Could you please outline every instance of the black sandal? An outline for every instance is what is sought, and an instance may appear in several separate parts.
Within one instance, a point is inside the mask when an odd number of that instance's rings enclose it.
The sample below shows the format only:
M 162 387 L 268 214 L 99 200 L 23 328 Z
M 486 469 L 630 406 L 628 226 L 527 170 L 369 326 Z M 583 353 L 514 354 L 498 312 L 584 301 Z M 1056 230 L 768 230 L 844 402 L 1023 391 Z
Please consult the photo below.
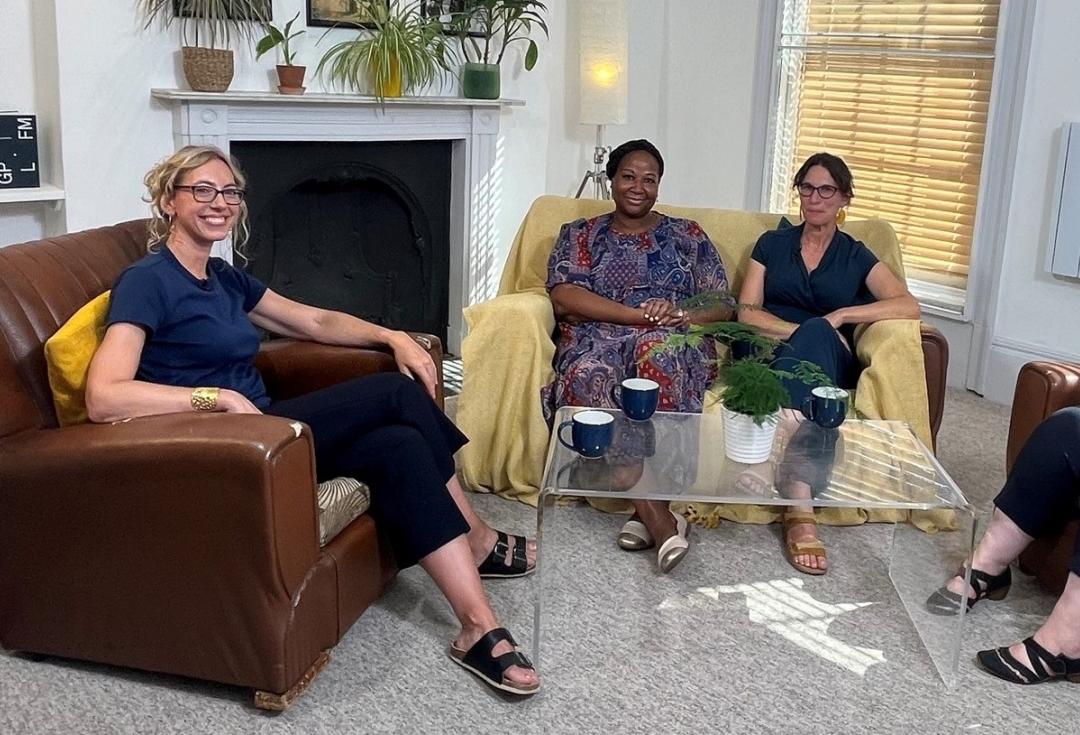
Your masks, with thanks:
M 514 666 L 535 670 L 526 655 L 517 650 L 517 643 L 506 628 L 495 628 L 484 634 L 467 652 L 451 645 L 449 653 L 451 659 L 496 689 L 520 695 L 531 695 L 540 689 L 539 682 L 532 685 L 519 685 L 507 680 L 504 675 L 507 669 Z M 491 655 L 494 647 L 504 640 L 514 646 L 515 650 L 498 656 Z
M 957 594 L 942 586 L 927 599 L 926 607 L 929 612 L 939 615 L 954 615 L 958 614 L 961 603 L 966 600 L 967 610 L 971 610 L 975 603 L 983 599 L 999 601 L 1006 597 L 1011 586 L 1012 578 L 1010 567 L 1006 567 L 1005 571 L 995 577 L 977 569 L 971 569 L 970 585 L 975 592 L 975 598 Z M 964 577 L 966 568 L 962 566 L 955 576 Z
M 526 545 L 528 540 L 523 536 L 512 536 L 515 542 L 510 565 L 506 564 L 510 537 L 505 532 L 497 531 L 497 540 L 490 553 L 478 567 L 479 577 L 484 578 L 513 578 L 527 576 L 535 571 L 535 566 L 528 567 Z
M 1060 655 L 1053 655 L 1035 641 L 1032 636 L 1023 641 L 1031 664 L 1030 667 L 1023 664 L 1010 653 L 1008 647 L 977 652 L 977 662 L 987 672 L 1008 682 L 1026 685 L 1035 684 L 1063 678 L 1074 683 L 1080 683 L 1080 658 L 1071 659 Z

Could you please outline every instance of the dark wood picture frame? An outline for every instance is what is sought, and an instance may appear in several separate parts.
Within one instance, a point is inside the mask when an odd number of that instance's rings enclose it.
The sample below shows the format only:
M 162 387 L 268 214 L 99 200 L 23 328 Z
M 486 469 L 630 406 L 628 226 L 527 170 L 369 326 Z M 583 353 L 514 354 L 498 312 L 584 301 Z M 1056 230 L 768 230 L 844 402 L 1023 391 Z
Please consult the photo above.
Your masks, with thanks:
M 469 6 L 470 0 L 420 0 L 419 8 L 422 15 L 438 17 L 442 15 L 455 12 L 459 12 L 465 9 Z M 467 35 L 475 37 L 484 37 L 483 30 L 470 30 Z M 449 32 L 444 26 L 444 34 Z
M 173 0 L 174 17 L 191 17 L 190 12 L 184 12 L 185 6 L 184 0 Z M 268 21 L 272 19 L 272 0 L 261 0 L 263 18 Z M 226 14 L 229 19 L 242 20 L 258 20 L 245 13 L 241 13 L 231 10 L 232 6 L 229 6 L 231 11 Z
M 307 26 L 312 27 L 371 28 L 375 26 L 370 23 L 352 21 L 343 19 L 359 11 L 359 4 L 352 0 L 307 0 L 306 4 L 307 12 Z M 339 6 L 343 8 L 340 12 L 336 12 L 332 9 Z

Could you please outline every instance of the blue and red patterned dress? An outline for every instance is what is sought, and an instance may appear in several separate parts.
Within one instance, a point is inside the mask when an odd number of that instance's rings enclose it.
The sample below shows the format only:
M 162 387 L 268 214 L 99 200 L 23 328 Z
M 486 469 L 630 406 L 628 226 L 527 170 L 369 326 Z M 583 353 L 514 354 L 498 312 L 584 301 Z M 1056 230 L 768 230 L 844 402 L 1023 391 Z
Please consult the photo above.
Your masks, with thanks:
M 663 215 L 655 228 L 639 234 L 623 234 L 612 229 L 612 213 L 564 224 L 549 260 L 547 289 L 567 282 L 634 308 L 653 297 L 678 302 L 702 292 L 727 289 L 726 272 L 713 244 L 697 222 Z M 650 349 L 672 333 L 672 328 L 618 325 L 604 322 L 560 323 L 555 361 L 556 379 L 541 390 L 545 417 L 550 424 L 555 410 L 563 405 L 613 407 L 612 388 L 628 377 L 650 378 L 660 384 L 659 410 L 692 412 L 701 411 L 705 391 L 716 376 L 712 340 L 705 340 L 702 347 L 673 350 L 640 362 Z

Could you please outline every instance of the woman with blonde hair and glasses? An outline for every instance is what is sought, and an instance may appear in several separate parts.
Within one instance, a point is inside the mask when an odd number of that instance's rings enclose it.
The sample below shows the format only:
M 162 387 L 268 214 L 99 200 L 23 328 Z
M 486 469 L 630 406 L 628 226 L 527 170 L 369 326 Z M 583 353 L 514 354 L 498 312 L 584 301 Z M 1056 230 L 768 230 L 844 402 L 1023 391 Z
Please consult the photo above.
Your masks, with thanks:
M 213 147 L 185 147 L 153 168 L 145 179 L 154 216 L 148 255 L 125 270 L 113 287 L 105 337 L 90 366 L 86 397 L 91 421 L 108 422 L 138 416 L 186 411 L 266 413 L 308 423 L 313 433 L 318 480 L 347 475 L 367 483 L 372 491 L 371 513 L 389 541 L 399 569 L 419 563 L 445 595 L 462 627 L 449 649 L 451 658 L 492 686 L 517 694 L 531 694 L 539 688 L 538 676 L 507 630 L 499 626 L 479 579 L 522 576 L 534 570 L 535 545 L 494 530 L 475 514 L 455 476 L 453 453 L 467 441 L 433 401 L 438 373 L 428 353 L 407 334 L 389 330 L 346 314 L 308 306 L 285 298 L 210 252 L 214 244 L 232 235 L 235 247 L 242 247 L 247 233 L 244 177 L 230 156 Z M 273 401 L 253 363 L 259 346 L 257 327 L 287 337 L 340 345 L 390 348 L 400 372 L 366 376 L 287 400 Z
M 757 328 L 769 336 L 784 341 L 776 354 L 781 368 L 785 361 L 807 361 L 817 365 L 841 388 L 855 387 L 860 367 L 854 354 L 854 326 L 887 319 L 918 319 L 921 311 L 905 284 L 864 245 L 839 229 L 845 218 L 844 209 L 854 196 L 852 174 L 843 159 L 828 153 L 815 153 L 805 161 L 794 176 L 793 187 L 798 191 L 803 223 L 764 233 L 755 245 L 739 295 L 739 320 Z M 815 518 L 809 506 L 787 508 L 784 521 L 788 561 L 798 570 L 808 574 L 824 574 L 827 568 L 826 552 L 816 533 Z M 784 382 L 791 396 L 791 407 L 785 410 L 785 425 L 804 419 L 798 409 L 811 388 L 795 379 Z M 780 489 L 787 497 L 808 498 L 821 477 Z M 745 354 L 746 346 L 736 344 L 735 355 Z

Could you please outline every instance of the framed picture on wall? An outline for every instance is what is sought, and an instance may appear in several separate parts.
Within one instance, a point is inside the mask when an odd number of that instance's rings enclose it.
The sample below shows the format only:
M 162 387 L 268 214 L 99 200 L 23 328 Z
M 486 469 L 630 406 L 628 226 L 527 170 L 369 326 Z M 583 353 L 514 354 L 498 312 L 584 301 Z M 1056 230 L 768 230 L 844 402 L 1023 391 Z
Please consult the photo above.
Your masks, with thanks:
M 369 1 L 361 0 L 307 0 L 307 26 L 314 26 L 327 27 L 339 26 L 361 28 L 369 28 L 374 26 L 370 21 Z
M 443 23 L 445 32 L 449 32 L 449 22 L 452 14 L 463 12 L 473 6 L 475 0 L 421 0 L 419 8 L 422 15 L 430 17 L 438 17 Z M 468 36 L 483 36 L 483 29 L 474 23 L 474 27 L 469 29 Z
M 224 2 L 224 17 L 229 19 L 246 20 L 270 20 L 272 16 L 271 0 L 248 0 L 244 2 Z M 192 17 L 192 0 L 173 0 L 175 17 Z

